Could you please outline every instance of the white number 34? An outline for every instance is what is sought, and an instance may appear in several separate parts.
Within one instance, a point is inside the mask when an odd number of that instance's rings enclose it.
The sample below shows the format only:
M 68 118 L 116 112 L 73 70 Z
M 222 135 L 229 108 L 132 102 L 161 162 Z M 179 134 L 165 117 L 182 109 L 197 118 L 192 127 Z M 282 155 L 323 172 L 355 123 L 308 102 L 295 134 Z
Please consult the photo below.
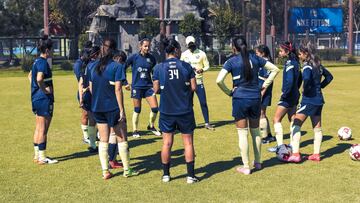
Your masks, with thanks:
M 172 69 L 167 71 L 169 71 L 169 77 L 170 75 L 169 79 L 171 80 L 175 79 L 173 78 L 179 79 L 179 76 L 178 69 Z

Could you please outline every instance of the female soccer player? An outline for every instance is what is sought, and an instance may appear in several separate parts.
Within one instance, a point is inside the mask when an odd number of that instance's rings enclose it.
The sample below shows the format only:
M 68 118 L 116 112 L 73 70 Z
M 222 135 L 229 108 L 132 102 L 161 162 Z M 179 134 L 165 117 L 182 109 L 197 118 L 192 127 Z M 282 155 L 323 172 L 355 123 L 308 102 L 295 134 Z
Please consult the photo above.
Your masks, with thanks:
M 114 49 L 115 51 L 116 43 L 113 39 L 105 39 L 101 47 L 101 58 L 96 62 L 91 74 L 90 81 L 90 88 L 92 95 L 92 101 L 91 106 L 93 114 L 97 124 L 100 136 L 99 149 L 99 157 L 103 172 L 103 179 L 109 179 L 113 175 L 109 172 L 108 163 L 109 159 L 108 155 L 108 151 L 110 128 L 113 128 L 117 137 L 119 153 L 122 160 L 124 171 L 123 176 L 128 177 L 133 176 L 139 173 L 130 168 L 130 161 L 126 128 L 126 118 L 123 99 L 122 85 L 121 81 L 125 79 L 125 72 L 124 67 L 112 60 Z
M 260 131 L 263 143 L 268 143 L 272 142 L 276 140 L 271 134 L 269 122 L 268 118 L 266 115 L 266 110 L 268 106 L 271 106 L 273 83 L 269 85 L 269 86 L 262 97 L 261 102 L 261 108 L 260 121 L 259 128 L 260 126 Z M 261 45 L 257 47 L 256 47 L 255 51 L 257 56 L 264 58 L 267 61 L 273 62 L 271 57 L 269 48 L 265 45 Z M 266 70 L 264 67 L 260 67 L 259 72 L 259 87 L 261 88 L 264 82 L 268 77 L 270 75 L 270 71 Z
M 153 68 L 156 64 L 155 58 L 149 53 L 151 44 L 149 39 L 146 38 L 140 41 L 140 52 L 135 54 L 128 58 L 126 62 L 126 68 L 130 65 L 132 66 L 132 75 L 131 96 L 133 99 L 134 110 L 132 119 L 133 129 L 133 137 L 138 138 L 140 137 L 138 130 L 139 115 L 141 111 L 141 104 L 142 98 L 146 98 L 147 101 L 151 109 L 149 121 L 149 124 L 147 128 L 149 130 L 157 136 L 162 134 L 155 128 L 154 123 L 155 122 L 158 110 L 158 105 L 156 97 L 153 90 L 153 85 L 151 75 Z
M 277 143 L 276 147 L 269 148 L 269 152 L 276 152 L 278 146 L 283 145 L 283 128 L 281 122 L 286 113 L 291 127 L 295 115 L 298 102 L 300 95 L 299 90 L 301 83 L 301 74 L 300 67 L 297 56 L 295 48 L 292 43 L 286 42 L 280 45 L 279 56 L 283 58 L 287 58 L 283 69 L 283 73 L 282 94 L 280 100 L 276 109 L 274 119 L 273 118 L 274 125 L 274 129 Z M 290 141 L 291 143 L 291 136 Z
M 309 115 L 314 129 L 314 153 L 308 157 L 308 161 L 309 160 L 320 162 L 320 150 L 322 139 L 321 116 L 324 100 L 321 89 L 324 88 L 332 81 L 333 77 L 327 69 L 321 65 L 319 58 L 314 55 L 310 48 L 306 47 L 301 47 L 299 51 L 299 57 L 303 64 L 303 87 L 302 98 L 300 106 L 296 113 L 294 123 L 292 127 L 291 134 L 292 138 L 292 147 L 293 153 L 290 157 L 288 161 L 291 162 L 301 162 L 301 157 L 299 151 L 300 146 L 301 130 L 300 130 L 302 125 Z M 324 75 L 324 80 L 321 79 Z
M 188 36 L 186 39 L 186 44 L 188 48 L 188 50 L 187 50 L 181 54 L 181 58 L 180 59 L 190 64 L 193 68 L 195 72 L 196 76 L 196 82 L 197 84 L 196 93 L 198 97 L 205 123 L 205 128 L 209 130 L 215 130 L 215 127 L 209 123 L 209 113 L 207 104 L 206 99 L 206 95 L 205 88 L 203 82 L 203 73 L 209 69 L 210 68 L 209 63 L 207 58 L 206 53 L 197 48 L 197 47 L 195 43 L 195 38 L 192 36 Z
M 36 59 L 33 65 L 29 76 L 31 76 L 31 92 L 32 110 L 36 117 L 36 126 L 34 134 L 34 149 L 35 153 L 34 158 L 34 162 L 41 164 L 51 164 L 58 163 L 58 161 L 47 157 L 45 151 L 46 151 L 47 137 L 48 130 L 52 119 L 53 113 L 53 109 L 54 97 L 52 77 L 52 72 L 47 61 L 48 56 L 49 58 L 52 45 L 51 40 L 46 37 L 39 41 L 38 50 L 40 53 L 40 57 Z
M 87 51 L 89 52 L 85 53 L 82 57 L 81 67 L 80 71 L 76 71 L 77 78 L 79 73 L 78 93 L 80 108 L 82 108 L 82 123 L 82 127 L 84 135 L 85 140 L 85 132 L 88 137 L 89 141 L 89 145 L 88 151 L 95 154 L 98 150 L 96 146 L 96 126 L 95 128 L 96 123 L 91 112 L 91 94 L 89 88 L 89 81 L 91 73 L 91 69 L 93 68 L 95 60 L 99 54 L 100 48 L 97 46 L 95 46 Z M 75 65 L 74 71 L 79 68 Z
M 258 170 L 262 168 L 261 163 L 261 140 L 259 128 L 259 122 L 261 107 L 261 97 L 272 82 L 279 71 L 277 67 L 270 62 L 253 54 L 249 55 L 246 42 L 243 37 L 235 37 L 232 42 L 232 48 L 235 55 L 228 60 L 227 60 L 219 74 L 216 81 L 221 90 L 226 94 L 232 97 L 232 114 L 235 119 L 235 122 L 239 138 L 239 145 L 243 164 L 243 167 L 237 167 L 237 172 L 247 175 L 251 173 L 249 162 L 248 130 L 248 122 L 250 127 L 250 131 L 252 138 L 255 157 L 254 166 Z M 264 67 L 271 72 L 268 77 L 264 82 L 261 89 L 259 87 L 258 74 L 260 67 Z M 226 77 L 229 72 L 231 73 L 233 81 L 233 90 L 228 89 L 224 82 Z
M 173 144 L 174 134 L 177 129 L 181 132 L 185 151 L 185 157 L 187 168 L 187 183 L 191 184 L 199 181 L 194 172 L 194 158 L 193 134 L 196 126 L 193 109 L 193 92 L 195 91 L 196 87 L 195 75 L 191 65 L 178 59 L 180 58 L 181 50 L 180 44 L 175 39 L 167 40 L 167 39 L 163 41 L 167 58 L 163 63 L 156 65 L 153 77 L 154 82 L 153 85 L 155 93 L 160 93 L 160 112 L 159 125 L 160 129 L 163 133 L 163 144 L 161 153 L 161 157 L 163 168 L 162 182 L 170 182 L 170 169 L 171 149 Z

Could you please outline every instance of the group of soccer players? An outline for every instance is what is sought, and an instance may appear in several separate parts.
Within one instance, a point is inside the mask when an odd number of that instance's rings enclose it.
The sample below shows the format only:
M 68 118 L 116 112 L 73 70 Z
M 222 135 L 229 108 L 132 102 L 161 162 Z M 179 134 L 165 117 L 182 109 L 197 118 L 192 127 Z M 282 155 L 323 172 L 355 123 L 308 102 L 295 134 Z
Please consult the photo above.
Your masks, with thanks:
M 128 58 L 125 53 L 116 49 L 116 42 L 109 38 L 104 39 L 101 46 L 86 46 L 79 60 L 75 61 L 74 70 L 79 83 L 78 94 L 79 104 L 82 109 L 81 126 L 85 141 L 90 144 L 89 151 L 99 153 L 103 179 L 112 178 L 109 168 L 124 167 L 123 177 L 138 176 L 138 172 L 130 167 L 130 154 L 127 139 L 127 122 L 124 105 L 123 86 L 131 92 L 134 108 L 132 119 L 133 129 L 133 137 L 140 137 L 138 126 L 142 98 L 146 98 L 151 110 L 147 129 L 159 137 L 162 133 L 163 141 L 161 156 L 163 168 L 162 182 L 167 182 L 171 180 L 170 172 L 171 150 L 174 135 L 177 130 L 182 134 L 187 171 L 186 183 L 194 183 L 199 181 L 194 172 L 195 161 L 193 140 L 194 130 L 196 126 L 193 108 L 193 93 L 197 92 L 205 122 L 205 128 L 211 130 L 216 129 L 210 124 L 202 73 L 210 68 L 205 53 L 196 47 L 195 38 L 189 35 L 186 39 L 188 50 L 181 54 L 181 45 L 174 39 L 166 39 L 162 41 L 166 58 L 164 62 L 157 64 L 155 59 L 150 53 L 150 39 L 144 39 L 139 42 L 140 51 Z M 262 169 L 261 150 L 261 143 L 275 141 L 270 134 L 269 122 L 266 113 L 266 108 L 271 105 L 272 93 L 272 83 L 280 70 L 272 63 L 269 49 L 263 45 L 256 48 L 254 53 L 249 51 L 244 37 L 237 37 L 232 40 L 233 56 L 226 61 L 216 80 L 217 84 L 224 93 L 232 97 L 232 113 L 238 133 L 240 150 L 243 166 L 236 169 L 240 173 L 248 175 L 252 173 L 249 159 L 248 128 L 252 137 L 255 158 L 252 166 L 257 170 Z M 331 82 L 332 76 L 321 64 L 309 46 L 300 47 L 298 53 L 290 41 L 280 45 L 279 57 L 287 58 L 283 71 L 282 94 L 273 119 L 277 146 L 269 151 L 276 151 L 283 143 L 283 132 L 281 120 L 287 113 L 291 125 L 290 134 L 293 153 L 287 162 L 301 162 L 301 156 L 299 150 L 301 132 L 300 127 L 309 115 L 314 129 L 314 153 L 307 159 L 320 162 L 320 148 L 322 139 L 321 120 L 321 113 L 324 102 L 321 90 Z M 47 130 L 51 121 L 54 101 L 51 70 L 46 61 L 51 49 L 51 41 L 43 38 L 39 45 L 40 57 L 35 61 L 30 74 L 33 112 L 36 116 L 36 127 L 34 135 L 35 162 L 42 164 L 58 162 L 45 156 Z M 132 81 L 131 88 L 126 79 L 126 70 L 127 66 L 132 66 Z M 229 90 L 224 81 L 229 72 L 232 76 L 233 86 Z M 300 96 L 299 89 L 302 82 L 303 86 L 300 108 L 296 111 Z M 155 127 L 156 117 L 159 111 L 159 132 Z M 96 148 L 96 124 L 100 139 Z M 122 163 L 116 161 L 116 153 L 119 153 Z M 160 105 L 158 105 L 156 94 L 160 94 Z M 300 61 L 303 67 L 301 74 Z

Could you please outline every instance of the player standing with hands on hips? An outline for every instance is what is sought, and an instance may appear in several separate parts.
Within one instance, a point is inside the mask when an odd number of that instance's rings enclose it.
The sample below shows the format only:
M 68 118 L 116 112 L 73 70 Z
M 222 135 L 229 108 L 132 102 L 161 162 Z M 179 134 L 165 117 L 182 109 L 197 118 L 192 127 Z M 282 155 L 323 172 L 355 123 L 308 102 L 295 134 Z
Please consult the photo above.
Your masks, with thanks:
M 163 134 L 163 144 L 161 154 L 161 159 L 163 167 L 163 171 L 162 182 L 170 182 L 170 170 L 171 148 L 172 148 L 175 131 L 179 130 L 182 135 L 184 146 L 185 159 L 187 167 L 187 183 L 191 184 L 200 181 L 195 175 L 194 168 L 195 155 L 194 157 L 193 134 L 196 126 L 193 109 L 193 92 L 195 91 L 196 87 L 195 75 L 190 64 L 187 63 L 178 59 L 181 53 L 181 49 L 180 45 L 176 40 L 172 39 L 171 40 L 165 39 L 164 44 L 167 59 L 162 63 L 155 65 L 153 77 L 153 85 L 155 93 L 160 93 L 160 108 L 159 127 Z
M 210 68 L 208 60 L 206 55 L 205 52 L 204 52 L 197 48 L 195 41 L 195 38 L 192 36 L 188 36 L 186 39 L 186 44 L 188 48 L 188 50 L 187 50 L 181 54 L 181 60 L 182 60 L 190 64 L 193 68 L 195 72 L 196 76 L 196 82 L 197 84 L 196 93 L 198 97 L 205 123 L 205 128 L 211 130 L 215 130 L 214 126 L 210 125 L 209 120 L 209 112 L 206 99 L 206 93 L 205 88 L 203 82 L 203 73 L 209 69 Z

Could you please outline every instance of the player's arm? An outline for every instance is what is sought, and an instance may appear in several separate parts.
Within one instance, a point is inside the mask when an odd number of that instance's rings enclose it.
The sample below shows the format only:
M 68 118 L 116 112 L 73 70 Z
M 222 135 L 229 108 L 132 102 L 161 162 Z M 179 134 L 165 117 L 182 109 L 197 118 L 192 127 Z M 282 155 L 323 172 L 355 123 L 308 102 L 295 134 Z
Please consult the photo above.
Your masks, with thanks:
M 225 85 L 224 81 L 228 73 L 229 72 L 225 69 L 221 69 L 221 70 L 218 75 L 216 81 L 217 84 L 222 91 L 229 96 L 233 95 L 232 94 L 232 91 Z
M 284 86 L 282 97 L 287 97 L 287 95 L 291 93 L 291 90 L 292 88 L 295 75 L 294 70 L 294 65 L 291 64 L 291 65 L 284 67 L 286 68 L 285 73 L 286 74 L 284 83 L 283 88 Z
M 324 79 L 321 83 L 321 88 L 325 88 L 329 83 L 330 85 L 330 83 L 333 79 L 333 75 L 324 67 L 322 67 L 323 69 L 322 75 L 324 76 Z
M 44 73 L 42 72 L 38 72 L 37 74 L 36 81 L 37 79 L 37 83 L 40 89 L 46 94 L 51 94 L 51 89 L 50 87 L 46 87 L 44 80 Z
M 159 89 L 160 90 L 159 80 L 154 80 L 153 83 L 153 89 L 155 94 L 159 94 L 160 93 Z
M 89 90 L 92 95 L 92 83 L 93 82 L 89 81 Z
M 32 76 L 32 71 L 31 69 L 28 75 L 28 79 L 31 84 Z
M 126 120 L 124 105 L 124 101 L 123 97 L 122 82 L 120 81 L 116 81 L 115 84 L 115 92 L 116 98 L 120 112 L 120 118 L 119 120 L 123 121 L 127 121 Z
M 190 82 L 191 84 L 191 90 L 192 92 L 196 91 L 197 86 L 196 81 L 196 79 L 195 78 L 191 78 Z
M 303 94 L 305 95 L 309 95 L 310 92 L 312 88 L 311 82 L 312 80 L 312 67 L 308 66 L 305 66 L 303 69 Z
M 208 70 L 209 70 L 210 67 L 208 59 L 204 51 L 203 55 L 202 64 L 203 62 L 203 67 L 202 71 L 204 72 Z
M 270 71 L 270 73 L 268 77 L 264 82 L 262 86 L 265 90 L 269 85 L 271 85 L 275 78 L 279 72 L 280 71 L 279 68 L 272 63 L 270 62 L 266 62 L 266 64 L 264 66 L 265 69 L 269 71 Z
M 83 91 L 84 93 L 83 86 L 83 77 L 80 77 L 78 84 L 78 88 L 79 98 L 80 107 L 84 106 L 83 105 Z

